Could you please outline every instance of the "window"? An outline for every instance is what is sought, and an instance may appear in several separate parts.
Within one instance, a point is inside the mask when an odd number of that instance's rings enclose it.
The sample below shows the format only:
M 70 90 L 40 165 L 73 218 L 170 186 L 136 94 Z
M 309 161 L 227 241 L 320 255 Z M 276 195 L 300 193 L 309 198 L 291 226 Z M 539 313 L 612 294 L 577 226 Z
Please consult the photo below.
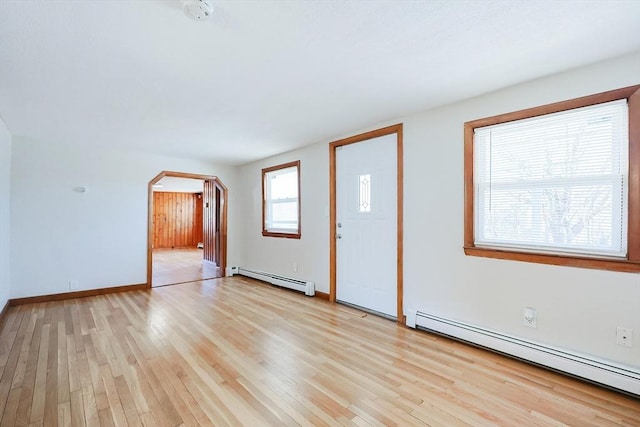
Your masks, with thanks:
M 366 174 L 364 175 L 359 175 L 358 179 L 359 181 L 359 200 L 358 213 L 367 213 L 371 212 L 371 174 Z
M 296 161 L 272 167 L 262 169 L 263 220 L 263 236 L 294 238 L 300 238 L 301 234 L 300 219 L 300 162 Z
M 640 131 L 638 123 L 640 111 L 640 85 L 563 102 L 465 123 L 465 254 L 544 263 L 628 271 L 640 271 Z

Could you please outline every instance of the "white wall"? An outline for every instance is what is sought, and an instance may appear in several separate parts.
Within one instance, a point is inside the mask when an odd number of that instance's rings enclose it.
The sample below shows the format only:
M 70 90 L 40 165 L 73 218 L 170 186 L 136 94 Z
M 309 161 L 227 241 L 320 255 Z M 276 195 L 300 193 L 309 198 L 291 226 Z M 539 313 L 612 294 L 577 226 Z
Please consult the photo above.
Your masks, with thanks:
M 12 142 L 11 135 L 3 120 L 0 117 L 0 310 L 4 307 L 9 297 L 10 281 L 10 186 L 11 156 Z
M 329 241 L 328 224 L 328 147 L 324 144 L 316 144 L 305 148 L 256 162 L 240 168 L 240 183 L 242 196 L 243 229 L 242 234 L 243 262 L 241 266 L 285 275 L 305 280 L 314 280 L 319 291 L 328 292 L 328 247 Z M 261 169 L 300 159 L 301 203 L 301 239 L 262 237 Z M 298 271 L 294 272 L 294 263 L 297 263 Z
M 11 183 L 12 192 L 11 207 L 11 259 L 12 271 L 11 298 L 69 292 L 69 280 L 79 280 L 80 290 L 146 283 L 147 213 L 147 183 L 163 170 L 217 175 L 229 189 L 228 261 L 232 263 L 238 258 L 239 248 L 234 237 L 236 233 L 236 173 L 234 168 L 215 165 L 195 160 L 174 158 L 129 151 L 104 150 L 93 147 L 67 147 L 13 136 L 13 147 Z M 89 190 L 84 194 L 73 190 L 79 186 L 86 186 Z
M 640 83 L 640 53 L 520 85 L 452 105 L 389 121 L 367 129 L 353 130 L 352 135 L 393 123 L 404 122 L 404 232 L 404 306 L 562 348 L 640 368 L 640 274 L 623 273 L 525 263 L 464 256 L 463 249 L 463 123 L 471 120 Z M 243 265 L 315 281 L 320 291 L 328 292 L 328 217 L 324 214 L 328 201 L 328 140 L 316 145 L 241 167 L 242 191 L 250 200 L 244 206 Z M 260 168 L 298 158 L 302 160 L 302 213 L 303 237 L 300 241 L 262 237 L 260 233 Z M 634 348 L 621 347 L 615 344 L 616 325 L 633 328 Z M 522 326 L 522 309 L 526 306 L 536 307 L 539 317 L 537 330 Z M 300 273 L 292 273 L 293 261 L 299 263 Z

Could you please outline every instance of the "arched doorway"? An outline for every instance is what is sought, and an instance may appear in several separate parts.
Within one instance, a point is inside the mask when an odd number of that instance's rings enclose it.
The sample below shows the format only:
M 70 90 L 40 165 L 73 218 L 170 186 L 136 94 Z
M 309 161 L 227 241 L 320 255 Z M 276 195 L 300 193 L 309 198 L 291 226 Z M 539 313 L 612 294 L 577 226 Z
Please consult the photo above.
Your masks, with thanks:
M 224 276 L 226 269 L 227 235 L 227 209 L 228 191 L 226 187 L 216 176 L 167 171 L 162 171 L 149 182 L 148 187 L 148 233 L 147 256 L 147 287 L 151 288 L 153 283 L 153 250 L 154 190 L 153 186 L 165 177 L 171 177 L 204 180 L 203 200 L 203 218 L 204 262 L 214 263 L 220 270 L 222 276 Z

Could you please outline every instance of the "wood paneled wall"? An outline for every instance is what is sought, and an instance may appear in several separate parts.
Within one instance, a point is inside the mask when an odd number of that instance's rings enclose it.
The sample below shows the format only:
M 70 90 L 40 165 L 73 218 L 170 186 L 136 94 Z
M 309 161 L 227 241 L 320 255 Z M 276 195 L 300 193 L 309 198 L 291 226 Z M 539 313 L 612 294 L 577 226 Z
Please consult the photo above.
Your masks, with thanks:
M 196 247 L 198 243 L 203 241 L 203 204 L 202 194 L 166 192 L 154 192 L 153 224 L 153 248 L 165 248 Z

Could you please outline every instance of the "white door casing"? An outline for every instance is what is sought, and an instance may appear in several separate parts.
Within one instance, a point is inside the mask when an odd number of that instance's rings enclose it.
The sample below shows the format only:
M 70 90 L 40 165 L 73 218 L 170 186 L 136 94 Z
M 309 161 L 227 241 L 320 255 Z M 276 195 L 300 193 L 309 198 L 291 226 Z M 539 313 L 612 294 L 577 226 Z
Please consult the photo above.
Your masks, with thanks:
M 397 217 L 397 135 L 393 133 L 336 148 L 336 300 L 355 305 L 395 318 L 397 314 L 397 253 L 398 248 Z

